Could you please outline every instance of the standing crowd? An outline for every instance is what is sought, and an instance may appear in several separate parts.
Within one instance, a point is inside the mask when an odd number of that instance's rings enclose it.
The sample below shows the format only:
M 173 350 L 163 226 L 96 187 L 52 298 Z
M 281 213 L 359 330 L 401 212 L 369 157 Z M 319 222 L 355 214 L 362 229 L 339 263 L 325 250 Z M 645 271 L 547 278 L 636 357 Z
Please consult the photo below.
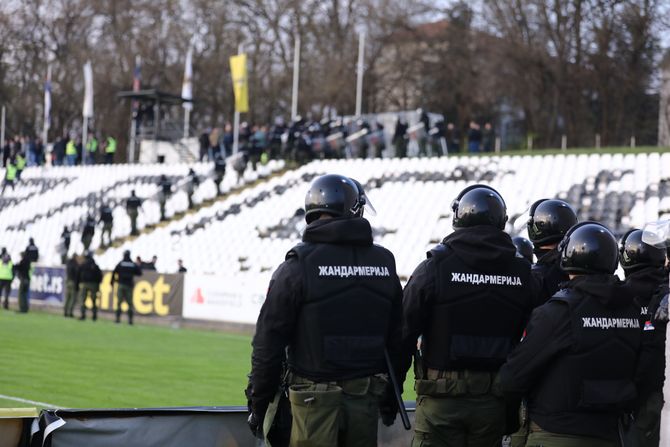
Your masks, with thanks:
M 306 227 L 301 242 L 287 253 L 286 259 L 274 273 L 256 325 L 248 386 L 249 424 L 253 434 L 278 446 L 377 446 L 378 419 L 391 426 L 402 407 L 399 403 L 405 376 L 412 368 L 417 399 L 412 446 L 494 447 L 504 445 L 535 447 L 585 447 L 658 446 L 665 365 L 665 336 L 668 317 L 668 253 L 662 248 L 646 244 L 641 230 L 631 230 L 619 240 L 600 222 L 578 222 L 574 210 L 564 201 L 543 198 L 532 205 L 527 227 L 530 240 L 515 239 L 506 233 L 507 211 L 504 199 L 494 188 L 479 184 L 466 187 L 452 202 L 454 230 L 421 261 L 403 289 L 397 276 L 393 253 L 373 243 L 371 224 L 362 216 L 369 201 L 360 183 L 341 175 L 326 175 L 315 179 L 305 197 Z M 626 274 L 623 282 L 614 273 L 620 264 Z

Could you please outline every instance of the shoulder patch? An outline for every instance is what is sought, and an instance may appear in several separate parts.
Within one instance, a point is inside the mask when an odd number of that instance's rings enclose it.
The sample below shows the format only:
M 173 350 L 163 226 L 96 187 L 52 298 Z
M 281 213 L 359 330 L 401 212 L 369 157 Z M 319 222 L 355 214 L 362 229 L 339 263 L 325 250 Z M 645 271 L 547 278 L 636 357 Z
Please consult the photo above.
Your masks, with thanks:
M 440 243 L 427 252 L 427 258 L 431 258 L 438 255 L 447 253 L 447 248 L 445 244 Z

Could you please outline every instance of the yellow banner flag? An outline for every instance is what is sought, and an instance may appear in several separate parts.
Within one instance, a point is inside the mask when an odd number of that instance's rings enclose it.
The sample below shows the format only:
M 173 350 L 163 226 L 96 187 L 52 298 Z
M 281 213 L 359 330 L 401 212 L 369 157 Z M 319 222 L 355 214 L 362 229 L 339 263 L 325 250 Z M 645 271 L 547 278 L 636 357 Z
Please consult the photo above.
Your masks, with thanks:
M 248 83 L 247 72 L 246 55 L 245 53 L 230 57 L 231 76 L 233 83 L 235 99 L 235 111 L 242 113 L 248 112 L 249 108 L 248 93 Z

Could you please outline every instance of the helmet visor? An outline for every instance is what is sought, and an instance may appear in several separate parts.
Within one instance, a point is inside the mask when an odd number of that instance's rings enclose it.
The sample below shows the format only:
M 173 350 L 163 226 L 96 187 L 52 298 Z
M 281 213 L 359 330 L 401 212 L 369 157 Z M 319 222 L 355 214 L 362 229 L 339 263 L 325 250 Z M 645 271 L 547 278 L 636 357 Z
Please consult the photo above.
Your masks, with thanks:
M 647 244 L 659 248 L 666 248 L 670 247 L 670 220 L 662 220 L 645 224 L 644 229 L 643 227 L 642 241 Z

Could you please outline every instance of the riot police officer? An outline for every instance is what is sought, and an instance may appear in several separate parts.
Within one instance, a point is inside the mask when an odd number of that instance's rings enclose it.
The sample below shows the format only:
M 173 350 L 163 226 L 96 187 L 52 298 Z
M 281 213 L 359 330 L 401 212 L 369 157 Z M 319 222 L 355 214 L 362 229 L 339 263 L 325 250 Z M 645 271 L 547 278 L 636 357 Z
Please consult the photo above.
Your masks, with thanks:
M 101 236 L 101 246 L 103 247 L 106 245 L 111 245 L 112 241 L 113 219 L 113 211 L 109 204 L 104 204 L 100 210 L 100 221 L 103 225 Z M 105 235 L 107 235 L 107 243 L 105 243 Z
M 498 192 L 485 185 L 472 185 L 461 192 L 452 204 L 454 232 L 428 253 L 428 258 L 419 264 L 405 288 L 403 302 L 403 347 L 405 355 L 402 372 L 407 371 L 414 353 L 417 400 L 414 446 L 433 445 L 489 447 L 499 443 L 504 433 L 517 429 L 506 425 L 506 405 L 497 387 L 498 370 L 521 337 L 534 303 L 534 291 L 529 262 L 516 256 L 516 249 L 509 235 L 503 231 L 507 218 L 505 202 Z M 417 340 L 421 335 L 421 345 L 417 352 Z
M 90 295 L 92 306 L 92 320 L 97 321 L 97 304 L 99 288 L 103 277 L 101 270 L 95 261 L 91 251 L 86 251 L 84 259 L 77 272 L 78 278 L 77 283 L 79 286 L 79 299 L 81 312 L 79 320 L 85 320 L 86 316 L 86 300 Z
M 89 214 L 86 219 L 83 226 L 81 238 L 82 244 L 84 248 L 84 251 L 88 251 L 93 239 L 95 232 L 95 220 L 93 216 Z
M 172 193 L 172 184 L 171 180 L 167 178 L 165 174 L 161 175 L 159 180 L 158 185 L 160 189 L 158 194 L 160 210 L 160 220 L 165 221 L 166 219 L 165 208 L 167 200 L 171 197 Z
M 630 286 L 636 305 L 640 305 L 640 321 L 644 329 L 643 336 L 654 346 L 655 357 L 650 359 L 654 362 L 645 366 L 644 374 L 646 378 L 640 385 L 638 401 L 632 433 L 637 447 L 659 446 L 661 412 L 663 404 L 664 362 L 664 331 L 653 322 L 650 304 L 668 292 L 668 274 L 665 269 L 666 254 L 665 250 L 644 243 L 642 239 L 642 230 L 632 229 L 623 236 L 620 245 L 620 263 L 625 273 L 625 283 Z
M 192 209 L 194 207 L 193 196 L 200 183 L 200 179 L 199 177 L 192 168 L 190 168 L 187 177 L 186 191 L 187 195 L 188 203 L 188 209 Z
M 542 199 L 535 202 L 530 209 L 530 217 L 527 224 L 529 238 L 534 246 L 534 252 L 537 258 L 537 262 L 533 267 L 533 275 L 539 285 L 539 302 L 544 304 L 559 288 L 559 284 L 568 280 L 568 275 L 560 269 L 560 259 L 557 246 L 567 231 L 577 223 L 577 217 L 573 209 L 564 200 Z
M 142 200 L 136 196 L 135 190 L 131 190 L 131 195 L 126 201 L 126 211 L 130 219 L 131 223 L 131 235 L 138 235 L 137 224 L 138 211 L 142 203 Z
M 618 423 L 624 409 L 631 405 L 636 395 L 634 380 L 641 337 L 639 314 L 627 287 L 613 274 L 617 265 L 617 243 L 611 232 L 603 225 L 593 222 L 582 222 L 569 230 L 559 246 L 560 265 L 569 275 L 569 282 L 546 303 L 533 312 L 525 337 L 500 371 L 501 387 L 506 396 L 515 397 L 524 395 L 527 399 L 531 430 L 526 447 L 582 447 L 613 447 L 619 445 Z
M 292 413 L 291 445 L 356 446 L 376 446 L 378 418 L 381 410 L 383 423 L 391 424 L 398 409 L 393 403 L 393 394 L 389 393 L 384 350 L 388 350 L 391 359 L 397 360 L 401 329 L 401 286 L 396 274 L 394 257 L 388 250 L 373 244 L 371 226 L 367 220 L 359 216 L 362 205 L 357 187 L 349 178 L 338 175 L 325 175 L 314 180 L 307 194 L 305 203 L 307 227 L 303 235 L 303 242 L 289 251 L 283 264 L 275 271 L 259 316 L 253 341 L 252 370 L 250 377 L 250 427 L 258 437 L 269 403 L 275 399 L 282 371 L 282 360 L 287 351 L 289 397 Z
M 533 264 L 533 260 L 534 250 L 533 244 L 527 239 L 520 236 L 512 237 L 512 241 L 516 248 L 517 256 L 521 257 L 527 260 L 531 264 Z
M 215 156 L 214 163 L 214 181 L 216 186 L 217 196 L 220 196 L 222 193 L 221 188 L 221 184 L 225 175 L 226 169 L 226 160 L 224 155 L 221 151 Z

